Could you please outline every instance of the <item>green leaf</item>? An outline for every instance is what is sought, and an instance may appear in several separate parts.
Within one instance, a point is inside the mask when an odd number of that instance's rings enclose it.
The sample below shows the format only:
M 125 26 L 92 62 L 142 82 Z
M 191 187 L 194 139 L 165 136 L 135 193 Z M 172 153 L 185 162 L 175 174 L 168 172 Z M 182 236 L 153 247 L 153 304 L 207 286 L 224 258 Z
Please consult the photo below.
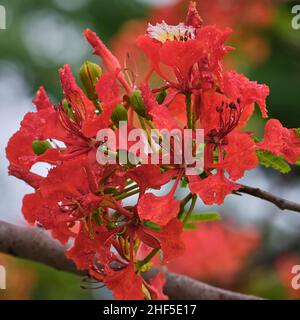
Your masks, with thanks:
M 298 137 L 300 138 L 300 128 L 294 128 L 294 130 Z
M 217 212 L 195 212 L 194 214 L 193 212 L 189 218 L 189 221 L 198 222 L 216 221 L 221 220 L 221 217 L 219 213 Z
M 259 164 L 265 167 L 270 168 L 271 168 L 285 174 L 291 171 L 291 168 L 287 162 L 282 157 L 275 155 L 268 151 L 256 150 L 259 161 Z
M 197 230 L 197 225 L 195 224 L 186 223 L 183 227 L 184 230 Z

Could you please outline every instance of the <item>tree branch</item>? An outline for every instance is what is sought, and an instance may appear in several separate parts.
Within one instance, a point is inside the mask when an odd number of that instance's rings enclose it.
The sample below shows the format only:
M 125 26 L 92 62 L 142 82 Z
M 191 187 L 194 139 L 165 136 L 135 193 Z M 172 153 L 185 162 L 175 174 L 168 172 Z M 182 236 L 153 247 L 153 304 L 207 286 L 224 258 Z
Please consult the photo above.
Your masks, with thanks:
M 268 192 L 260 189 L 244 185 L 241 185 L 241 187 L 238 191 L 238 193 L 245 193 L 272 203 L 282 210 L 289 210 L 297 212 L 300 212 L 300 204 L 292 201 L 287 200 Z
M 56 241 L 51 239 L 49 235 L 43 230 L 35 228 L 29 228 L 16 226 L 2 221 L 0 221 L 0 252 L 12 255 L 17 257 L 42 263 L 46 265 L 62 271 L 70 272 L 81 275 L 86 273 L 77 270 L 73 262 L 67 259 L 64 253 L 67 248 L 62 246 Z M 259 300 L 260 298 L 254 296 L 237 293 L 211 286 L 202 282 L 194 280 L 188 277 L 166 272 L 166 284 L 164 290 L 167 295 L 172 299 L 181 299 L 185 300 L 189 299 L 202 300 Z

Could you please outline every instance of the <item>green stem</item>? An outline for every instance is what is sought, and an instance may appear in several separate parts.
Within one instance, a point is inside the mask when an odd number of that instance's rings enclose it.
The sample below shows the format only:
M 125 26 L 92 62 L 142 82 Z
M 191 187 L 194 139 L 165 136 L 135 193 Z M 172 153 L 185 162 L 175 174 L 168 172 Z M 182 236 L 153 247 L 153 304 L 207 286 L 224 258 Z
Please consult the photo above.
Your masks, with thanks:
M 122 200 L 126 198 L 136 194 L 139 193 L 140 190 L 138 189 L 139 190 L 134 190 L 130 192 L 126 193 L 123 193 L 115 197 L 115 200 Z
M 147 130 L 145 119 L 138 115 L 139 120 L 143 130 L 146 132 L 148 143 L 151 149 L 155 152 L 156 152 L 158 151 L 154 149 L 154 144 L 152 142 L 152 138 L 150 134 L 149 133 L 148 128 Z
M 150 253 L 149 253 L 147 257 L 146 257 L 141 261 L 137 264 L 139 264 L 139 268 L 140 268 L 151 261 L 154 256 L 158 253 L 160 249 L 158 248 L 153 249 Z
M 192 201 L 189 209 L 183 221 L 183 225 L 185 225 L 187 222 L 195 207 L 195 205 L 197 201 L 197 195 L 193 195 L 192 197 Z
M 192 126 L 193 121 L 192 108 L 191 93 L 186 93 L 186 105 L 187 121 L 187 125 L 188 129 L 192 129 L 193 125 Z
M 133 190 L 139 187 L 137 186 L 139 185 L 135 184 L 133 185 L 128 187 L 123 190 L 121 194 L 128 193 L 128 192 Z
M 193 195 L 191 194 L 193 193 L 189 193 L 181 202 L 180 207 L 180 211 L 178 215 L 178 219 L 182 220 L 181 219 L 184 213 L 184 209 L 187 203 L 191 200 Z

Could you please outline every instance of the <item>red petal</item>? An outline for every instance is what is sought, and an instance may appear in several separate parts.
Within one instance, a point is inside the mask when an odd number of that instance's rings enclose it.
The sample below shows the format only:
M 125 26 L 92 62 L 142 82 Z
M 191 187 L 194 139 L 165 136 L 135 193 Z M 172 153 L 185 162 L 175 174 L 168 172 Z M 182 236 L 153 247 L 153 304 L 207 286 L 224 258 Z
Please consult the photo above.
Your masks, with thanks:
M 144 294 L 142 290 L 142 286 L 143 282 L 142 278 L 136 274 L 135 275 L 134 269 L 134 265 L 131 263 L 125 268 L 119 271 L 115 271 L 109 270 L 108 274 L 105 276 L 103 281 L 108 288 L 113 291 L 114 298 L 117 300 L 140 300 L 144 298 Z
M 187 77 L 191 67 L 198 61 L 200 60 L 202 54 L 203 54 L 201 42 L 194 40 L 190 40 L 186 42 L 176 41 L 168 41 L 163 44 L 160 50 L 160 61 L 164 64 L 171 67 L 175 70 L 180 72 L 182 77 Z
M 49 99 L 49 98 L 46 93 L 44 87 L 40 87 L 38 91 L 37 92 L 36 98 L 33 101 L 38 111 L 41 110 L 50 108 L 54 108 L 53 107 Z
M 168 300 L 168 297 L 163 293 L 163 289 L 166 282 L 165 277 L 165 275 L 161 272 L 154 277 L 150 280 L 151 290 L 151 298 L 155 300 Z
M 223 204 L 225 197 L 230 194 L 235 190 L 238 190 L 240 187 L 236 184 L 226 179 L 226 178 L 222 172 L 210 176 L 202 180 L 198 177 L 193 176 L 189 178 L 190 182 L 189 187 L 192 193 L 198 194 L 205 204 L 208 205 L 218 204 L 219 205 Z
M 247 133 L 233 133 L 228 136 L 228 145 L 226 149 L 226 156 L 224 161 L 221 165 L 222 168 L 226 169 L 230 176 L 231 180 L 236 180 L 241 178 L 246 170 L 250 170 L 258 166 L 258 160 L 255 148 L 255 144 L 251 138 Z
M 13 135 L 10 139 L 7 146 L 6 151 L 6 155 L 11 164 L 21 167 L 25 169 L 30 169 L 32 165 L 36 162 L 37 158 L 33 151 L 32 146 L 32 141 L 36 138 L 31 135 L 24 132 L 24 130 L 20 130 Z
M 153 65 L 157 67 L 159 63 L 160 60 L 159 51 L 161 47 L 161 43 L 149 37 L 150 36 L 142 35 L 144 36 L 139 36 L 136 41 L 138 46 L 143 50 Z
M 108 73 L 101 76 L 96 85 L 96 90 L 99 99 L 104 106 L 114 106 L 120 102 L 118 85 L 115 73 Z
M 111 123 L 111 115 L 114 109 L 115 105 L 113 105 L 109 107 L 105 107 L 101 115 L 96 115 L 92 118 L 91 118 L 86 121 L 84 121 L 82 128 L 82 132 L 85 136 L 90 138 L 95 137 L 100 129 L 104 129 L 108 128 Z
M 90 44 L 95 50 L 95 54 L 102 58 L 104 63 L 106 67 L 109 72 L 114 72 L 117 70 L 121 70 L 121 66 L 118 60 L 104 44 L 99 38 L 96 34 L 96 33 L 89 29 L 84 30 L 84 35 Z
M 88 270 L 94 266 L 97 258 L 97 262 L 102 263 L 107 263 L 110 256 L 110 250 L 111 242 L 107 241 L 114 231 L 107 232 L 104 228 L 100 227 L 94 228 L 94 237 L 95 238 L 91 239 L 87 231 L 83 225 L 82 225 L 80 230 L 74 242 L 74 244 L 66 253 L 67 258 L 72 259 L 75 263 L 78 269 L 83 270 Z
M 180 209 L 180 203 L 174 199 L 172 195 L 162 196 L 164 197 L 159 197 L 151 193 L 143 195 L 139 201 L 137 209 L 138 209 L 138 213 L 141 220 L 148 220 L 162 226 L 166 225 L 170 220 L 176 217 Z
M 162 186 L 169 182 L 174 176 L 176 172 L 174 170 L 170 170 L 164 173 L 161 172 L 159 166 L 150 164 L 145 164 L 131 169 L 126 173 L 126 177 L 134 181 L 139 185 L 140 189 L 140 193 L 144 193 L 146 189 L 150 188 L 154 189 L 158 189 Z
M 65 65 L 64 68 L 60 69 L 59 71 L 62 87 L 65 95 L 72 108 L 78 111 L 81 115 L 84 120 L 88 115 L 93 115 L 95 112 L 95 108 L 93 104 L 86 96 L 80 87 L 78 86 L 72 73 L 71 67 L 69 65 Z
M 163 254 L 163 264 L 167 263 L 171 260 L 181 255 L 185 252 L 185 246 L 181 238 L 183 232 L 182 223 L 175 218 L 170 221 L 166 226 L 162 227 L 160 231 L 156 231 L 148 229 L 146 232 L 154 236 L 159 240 Z
M 299 159 L 300 155 L 300 139 L 296 133 L 294 129 L 288 129 L 282 126 L 279 120 L 274 119 L 270 119 L 267 123 L 265 127 L 265 137 L 263 142 L 257 145 L 260 149 L 269 151 L 277 155 L 282 156 L 288 160 L 292 165 Z
M 29 194 L 25 195 L 23 199 L 22 212 L 25 218 L 28 223 L 33 224 L 36 222 L 37 218 L 37 212 L 43 201 L 39 193 L 31 193 L 33 194 Z
M 253 111 L 253 105 L 256 101 L 260 108 L 262 114 L 265 119 L 267 116 L 266 99 L 269 94 L 269 87 L 266 85 L 261 85 L 254 81 L 251 81 L 242 74 L 238 74 L 234 71 L 230 71 L 224 75 L 224 91 L 227 97 L 234 101 L 240 98 L 246 113 L 241 121 L 241 125 L 246 123 Z M 250 111 L 246 111 L 250 107 Z

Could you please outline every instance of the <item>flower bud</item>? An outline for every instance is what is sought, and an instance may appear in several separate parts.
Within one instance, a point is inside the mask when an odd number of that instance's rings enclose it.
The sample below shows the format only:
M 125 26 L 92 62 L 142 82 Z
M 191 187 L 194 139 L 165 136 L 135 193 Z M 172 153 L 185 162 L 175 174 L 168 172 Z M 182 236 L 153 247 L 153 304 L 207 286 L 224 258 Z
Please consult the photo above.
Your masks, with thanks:
M 92 100 L 96 100 L 97 99 L 97 95 L 95 89 L 96 84 L 98 80 L 101 76 L 102 74 L 102 70 L 100 66 L 92 62 L 88 61 L 86 61 L 82 66 L 80 70 L 80 78 L 83 85 L 86 91 L 88 98 Z
M 128 121 L 128 114 L 126 109 L 123 105 L 119 104 L 115 107 L 115 108 L 113 112 L 112 113 L 111 118 L 115 126 L 119 128 L 119 122 L 122 121 Z
M 156 100 L 158 104 L 162 104 L 164 101 L 167 95 L 167 91 L 165 90 L 163 90 L 159 92 L 156 98 Z
M 146 112 L 142 97 L 141 92 L 138 90 L 136 90 L 131 94 L 130 99 L 131 103 L 135 111 L 138 115 L 142 117 L 146 117 Z
M 35 154 L 37 155 L 41 155 L 45 153 L 48 149 L 52 148 L 51 144 L 46 140 L 34 140 L 32 143 L 32 148 Z

